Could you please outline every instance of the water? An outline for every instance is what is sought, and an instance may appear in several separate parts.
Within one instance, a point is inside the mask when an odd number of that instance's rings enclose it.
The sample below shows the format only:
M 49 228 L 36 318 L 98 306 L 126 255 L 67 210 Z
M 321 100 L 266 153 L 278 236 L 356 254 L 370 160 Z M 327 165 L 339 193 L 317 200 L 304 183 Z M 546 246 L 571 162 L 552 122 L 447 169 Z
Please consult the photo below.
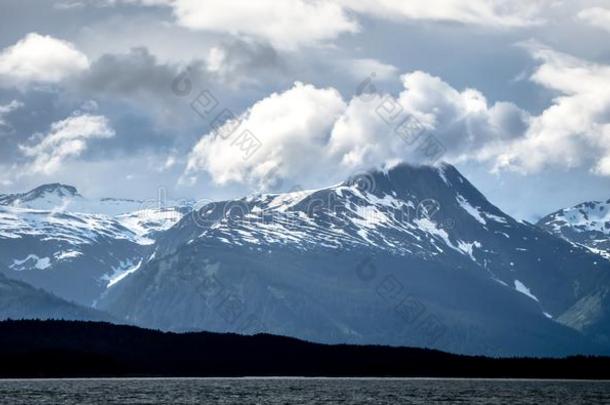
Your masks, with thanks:
M 245 379 L 80 379 L 58 380 L 0 380 L 0 404 L 213 404 L 392 404 L 445 404 L 449 403 L 486 404 L 610 404 L 610 383 L 597 381 L 481 380 L 435 379 L 336 379 L 249 378 Z

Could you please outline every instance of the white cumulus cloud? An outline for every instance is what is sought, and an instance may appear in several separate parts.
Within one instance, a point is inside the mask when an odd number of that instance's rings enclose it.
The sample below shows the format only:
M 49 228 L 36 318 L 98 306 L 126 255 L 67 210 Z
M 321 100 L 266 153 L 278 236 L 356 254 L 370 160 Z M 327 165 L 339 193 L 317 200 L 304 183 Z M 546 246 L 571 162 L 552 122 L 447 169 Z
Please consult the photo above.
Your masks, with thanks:
M 63 162 L 69 159 L 78 157 L 87 149 L 89 141 L 96 138 L 112 138 L 115 134 L 108 121 L 104 116 L 84 114 L 76 116 L 72 116 L 52 124 L 48 133 L 43 135 L 32 145 L 20 145 L 20 149 L 25 156 L 31 159 L 25 171 L 32 173 L 52 174 L 59 170 Z
M 242 122 L 239 129 L 228 137 L 218 136 L 211 134 L 204 136 L 194 148 L 189 158 L 187 174 L 195 174 L 200 171 L 207 171 L 216 183 L 221 184 L 235 182 L 268 186 L 278 179 L 289 178 L 298 178 L 300 173 L 320 174 L 311 172 L 313 162 L 323 159 L 328 142 L 328 137 L 333 124 L 346 109 L 346 105 L 337 91 L 331 88 L 321 89 L 297 82 L 292 89 L 280 94 L 273 94 L 257 102 L 239 118 Z M 235 142 L 246 129 L 261 141 L 261 147 L 249 159 L 245 159 L 243 153 Z M 231 121 L 225 126 L 231 126 Z
M 539 115 L 534 117 L 524 137 L 515 141 L 497 157 L 497 167 L 513 169 L 527 173 L 536 171 L 546 167 L 561 167 L 565 168 L 586 167 L 599 174 L 610 175 L 610 85 L 610 66 L 582 60 L 533 42 L 524 45 L 541 64 L 530 78 L 535 82 L 558 93 L 552 104 Z
M 54 38 L 50 36 L 36 33 L 30 33 L 13 45 L 3 49 L 0 53 L 0 84 L 7 86 L 27 84 L 31 82 L 56 83 L 75 73 L 85 70 L 89 67 L 88 57 L 79 51 L 70 42 Z
M 399 160 L 415 163 L 430 163 L 425 148 L 427 140 L 432 139 L 440 148 L 443 160 L 455 163 L 473 160 L 488 164 L 495 170 L 512 170 L 524 173 L 533 173 L 546 168 L 567 168 L 584 167 L 597 174 L 610 176 L 610 66 L 583 60 L 530 41 L 522 45 L 539 64 L 530 78 L 533 82 L 557 93 L 549 106 L 537 115 L 532 115 L 512 103 L 500 101 L 491 104 L 481 92 L 474 88 L 457 89 L 441 79 L 421 71 L 410 72 L 401 77 L 404 89 L 397 95 L 371 93 L 345 100 L 332 88 L 322 89 L 299 83 L 285 92 L 272 95 L 256 103 L 240 117 L 240 130 L 247 129 L 258 138 L 261 147 L 246 159 L 233 140 L 206 133 L 190 154 L 187 174 L 208 173 L 217 184 L 236 182 L 262 188 L 286 179 L 305 185 L 320 185 L 343 178 L 353 172 L 392 163 Z
M 529 119 L 527 114 L 511 103 L 497 103 L 490 105 L 481 93 L 473 89 L 456 90 L 439 78 L 417 70 L 402 76 L 404 90 L 397 96 L 382 94 L 364 94 L 346 102 L 334 88 L 323 89 L 300 83 L 280 94 L 274 94 L 256 103 L 239 117 L 240 127 L 229 136 L 222 136 L 211 133 L 204 135 L 190 154 L 186 175 L 192 176 L 205 171 L 218 185 L 233 182 L 246 184 L 259 189 L 265 189 L 286 180 L 306 186 L 321 185 L 340 180 L 355 172 L 396 162 L 431 163 L 441 157 L 451 161 L 493 155 L 493 150 L 523 133 Z M 239 146 L 239 140 L 246 129 L 257 138 L 261 146 L 248 157 Z M 235 120 L 226 124 L 226 128 L 234 128 Z M 437 151 L 430 155 L 431 147 Z M 230 133 L 222 130 L 218 134 Z

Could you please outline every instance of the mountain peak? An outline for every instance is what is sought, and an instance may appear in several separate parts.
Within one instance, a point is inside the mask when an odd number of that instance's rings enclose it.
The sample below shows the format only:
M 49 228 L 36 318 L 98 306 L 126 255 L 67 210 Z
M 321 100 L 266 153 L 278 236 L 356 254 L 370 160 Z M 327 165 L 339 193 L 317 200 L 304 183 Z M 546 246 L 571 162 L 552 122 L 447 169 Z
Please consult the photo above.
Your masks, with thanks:
M 455 167 L 447 163 L 442 163 L 438 165 L 416 165 L 408 163 L 400 163 L 389 168 L 374 169 L 352 176 L 341 185 L 344 186 L 351 186 L 378 196 L 387 195 L 399 196 L 414 195 L 423 198 L 437 198 L 443 196 L 447 197 L 454 194 L 455 189 L 461 189 L 463 193 L 470 194 L 478 199 L 482 198 L 476 190 L 460 173 Z
M 0 195 L 0 205 L 27 208 L 47 210 L 63 206 L 67 203 L 78 200 L 84 200 L 75 187 L 59 183 L 52 183 L 39 186 L 25 193 Z
M 589 201 L 570 207 L 561 209 L 546 216 L 540 219 L 536 225 L 558 236 L 575 243 L 581 244 L 590 248 L 595 252 L 601 254 L 605 257 L 610 258 L 610 241 L 607 239 L 610 234 L 610 202 L 593 201 Z
M 83 198 L 75 187 L 59 183 L 52 183 L 39 186 L 29 191 L 24 193 L 0 195 L 0 205 L 15 206 L 38 209 L 48 209 L 54 207 L 63 205 L 65 201 L 79 199 Z
M 42 185 L 24 194 L 21 199 L 23 201 L 30 201 L 41 197 L 50 194 L 59 197 L 81 197 L 77 190 L 74 186 L 57 183 L 48 184 Z
M 61 197 L 75 197 L 80 196 L 76 187 L 65 184 L 57 183 L 51 183 L 49 184 L 44 184 L 26 193 L 25 195 L 33 195 L 31 196 L 46 194 L 50 193 L 55 194 Z

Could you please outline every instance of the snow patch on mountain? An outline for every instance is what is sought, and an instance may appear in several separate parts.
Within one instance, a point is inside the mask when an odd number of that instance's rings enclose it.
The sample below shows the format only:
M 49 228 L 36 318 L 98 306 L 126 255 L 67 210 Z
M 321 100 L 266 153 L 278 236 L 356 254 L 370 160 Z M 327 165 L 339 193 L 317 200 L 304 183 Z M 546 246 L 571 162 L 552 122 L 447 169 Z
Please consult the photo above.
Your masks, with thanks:
M 82 256 L 82 252 L 75 250 L 69 250 L 67 251 L 61 251 L 54 253 L 54 257 L 57 261 L 68 260 L 76 258 L 80 256 Z
M 520 281 L 515 279 L 514 283 L 515 289 L 519 292 L 538 302 L 539 301 L 537 297 L 531 293 L 530 289 L 526 286 Z
M 34 254 L 30 254 L 25 258 L 21 260 L 14 260 L 12 265 L 9 266 L 10 269 L 16 271 L 22 271 L 30 269 L 45 270 L 52 266 L 50 260 L 48 257 L 39 257 Z
M 119 266 L 113 268 L 113 273 L 109 275 L 104 275 L 102 278 L 103 281 L 107 282 L 106 288 L 109 288 L 115 285 L 129 275 L 139 270 L 144 260 L 141 259 L 136 262 L 135 260 L 130 260 L 122 261 Z
M 559 232 L 565 227 L 569 227 L 573 229 L 577 232 L 589 232 L 594 231 L 602 233 L 606 235 L 610 235 L 610 200 L 605 202 L 586 202 L 569 208 L 563 209 L 546 217 L 544 222 L 547 226 L 551 227 L 553 231 Z
M 539 221 L 537 225 L 556 235 L 565 239 L 578 246 L 585 246 L 592 252 L 601 256 L 605 259 L 610 259 L 610 200 L 603 202 L 595 201 L 582 203 L 573 207 L 562 209 L 546 216 Z
M 481 214 L 481 212 L 476 208 L 471 205 L 463 196 L 458 194 L 457 199 L 458 204 L 467 212 L 480 223 L 483 225 L 486 225 L 486 221 Z
M 168 229 L 179 221 L 185 213 L 190 211 L 194 201 L 149 201 L 109 198 L 97 199 L 85 199 L 74 187 L 60 184 L 48 184 L 26 193 L 0 196 L 0 238 L 19 238 L 23 235 L 48 235 L 59 240 L 69 240 L 76 244 L 88 243 L 99 235 L 128 239 L 142 245 L 153 245 L 155 235 Z
M 0 238 L 8 238 L 17 239 L 27 236 L 36 236 L 46 240 L 54 240 L 68 242 L 74 245 L 90 244 L 101 238 L 126 239 L 139 244 L 148 244 L 149 240 L 140 236 L 124 226 L 116 220 L 104 215 L 61 213 L 56 212 L 12 207 L 0 206 Z
M 143 244 L 153 244 L 155 240 L 149 237 L 156 233 L 162 232 L 170 228 L 178 222 L 184 215 L 180 210 L 173 208 L 162 208 L 158 209 L 146 209 L 120 215 L 115 217 L 118 222 L 135 233 L 140 237 Z
M 479 248 L 479 250 L 482 246 L 481 242 L 475 241 L 470 243 L 462 241 L 458 241 L 458 248 L 463 252 L 469 255 L 472 260 L 476 262 L 476 258 L 474 256 L 474 248 Z

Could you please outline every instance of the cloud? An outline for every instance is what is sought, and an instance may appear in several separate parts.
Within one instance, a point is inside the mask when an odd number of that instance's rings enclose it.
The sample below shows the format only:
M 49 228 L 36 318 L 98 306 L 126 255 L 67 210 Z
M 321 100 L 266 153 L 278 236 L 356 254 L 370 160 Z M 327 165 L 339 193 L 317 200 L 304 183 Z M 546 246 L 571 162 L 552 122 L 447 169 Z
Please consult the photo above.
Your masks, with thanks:
M 322 89 L 298 83 L 290 90 L 270 96 L 256 103 L 239 117 L 240 129 L 227 139 L 208 132 L 191 152 L 186 175 L 204 171 L 219 185 L 233 182 L 247 184 L 255 188 L 266 188 L 287 179 L 306 185 L 318 185 L 342 178 L 356 171 L 382 166 L 400 160 L 416 163 L 429 163 L 428 156 L 422 153 L 423 140 L 429 137 L 442 148 L 442 159 L 454 163 L 473 161 L 489 164 L 491 170 L 511 170 L 526 174 L 538 172 L 546 168 L 586 168 L 596 174 L 610 176 L 610 86 L 610 66 L 582 60 L 531 41 L 522 45 L 540 65 L 530 78 L 533 82 L 558 94 L 539 115 L 532 115 L 511 102 L 499 101 L 491 104 L 479 90 L 471 88 L 458 90 L 440 78 L 421 71 L 410 72 L 402 76 L 403 90 L 397 95 L 372 93 L 344 101 L 333 87 Z M 237 140 L 246 128 L 260 141 L 260 147 L 245 159 Z M 401 125 L 407 118 L 415 123 L 418 130 L 405 134 Z M 232 128 L 233 120 L 225 126 Z
M 187 102 L 172 91 L 172 84 L 187 71 L 188 71 L 193 93 L 210 85 L 213 81 L 213 75 L 206 71 L 205 61 L 193 61 L 187 64 L 162 62 L 145 47 L 135 47 L 124 53 L 105 54 L 92 62 L 89 69 L 76 77 L 65 86 L 79 98 L 97 98 L 106 105 L 119 105 L 133 117 L 142 116 L 150 117 L 154 122 L 164 128 L 181 129 L 185 126 L 192 125 L 198 117 L 189 107 Z
M 387 94 L 365 93 L 346 102 L 334 88 L 319 88 L 298 82 L 290 89 L 282 93 L 275 93 L 256 103 L 236 120 L 230 121 L 218 132 L 204 135 L 190 154 L 185 175 L 194 176 L 204 171 L 218 184 L 237 183 L 246 184 L 256 189 L 268 189 L 287 180 L 308 186 L 320 185 L 339 180 L 357 171 L 404 161 L 415 163 L 430 163 L 440 157 L 427 154 L 433 146 L 447 151 L 442 159 L 455 161 L 492 155 L 494 150 L 523 132 L 529 115 L 511 103 L 501 102 L 489 106 L 484 96 L 474 89 L 457 90 L 437 77 L 418 71 L 402 75 L 404 89 L 397 97 Z M 259 147 L 252 153 L 242 147 L 246 135 L 256 137 Z M 236 122 L 240 123 L 237 130 L 232 131 Z
M 286 75 L 285 69 L 274 49 L 268 45 L 250 41 L 233 40 L 222 42 L 211 49 L 207 59 L 196 59 L 189 62 L 176 63 L 161 61 L 145 47 L 131 48 L 127 53 L 105 54 L 91 63 L 90 68 L 71 81 L 68 87 L 82 97 L 97 97 L 113 103 L 118 101 L 129 103 L 131 107 L 153 117 L 156 122 L 164 126 L 191 125 L 202 120 L 188 105 L 204 89 L 210 90 L 224 107 L 233 102 L 242 102 L 248 95 L 243 89 L 247 85 L 254 90 L 269 83 L 276 83 Z M 175 82 L 182 79 L 187 75 L 192 94 L 178 96 L 173 89 Z
M 4 133 L 12 131 L 14 129 L 6 122 L 5 117 L 12 112 L 23 107 L 24 105 L 23 103 L 16 100 L 12 100 L 11 102 L 5 105 L 0 105 L 0 137 Z
M 251 38 L 267 41 L 275 47 L 282 49 L 293 50 L 303 46 L 324 45 L 343 34 L 359 32 L 361 28 L 357 16 L 366 16 L 396 21 L 417 20 L 448 21 L 497 28 L 521 27 L 543 23 L 540 14 L 553 0 L 431 0 L 424 2 L 396 0 L 261 0 L 254 2 L 246 0 L 227 0 L 220 2 L 208 0 L 110 0 L 109 4 L 126 3 L 131 4 L 138 3 L 145 6 L 170 6 L 178 24 L 191 29 L 224 33 L 240 37 Z
M 358 31 L 358 25 L 337 3 L 327 1 L 285 0 L 280 1 L 268 0 L 261 0 L 254 2 L 246 0 L 228 0 L 221 2 L 210 0 L 176 0 L 167 2 L 172 8 L 178 24 L 191 29 L 223 32 L 235 35 L 266 40 L 276 47 L 284 49 L 294 49 L 303 45 L 314 45 L 334 39 L 342 33 L 354 32 Z
M 75 48 L 70 42 L 34 33 L 30 33 L 13 45 L 2 50 L 0 54 L 0 84 L 7 86 L 20 86 L 31 82 L 50 83 L 55 83 L 89 68 L 89 62 L 86 56 Z
M 286 67 L 275 48 L 266 43 L 249 40 L 236 39 L 231 41 L 225 41 L 218 45 L 211 48 L 206 59 L 206 69 L 208 73 L 220 82 L 233 86 L 238 86 L 242 84 L 254 84 L 259 83 L 261 79 L 268 80 L 277 80 L 278 76 L 285 74 Z
M 296 82 L 294 87 L 281 94 L 275 93 L 257 102 L 240 117 L 242 123 L 240 127 L 249 131 L 262 142 L 261 149 L 250 159 L 245 159 L 233 139 L 209 134 L 201 139 L 191 153 L 188 161 L 187 174 L 192 175 L 202 170 L 208 172 L 216 183 L 221 184 L 232 182 L 255 184 L 266 187 L 283 178 L 297 179 L 300 173 L 311 172 L 311 158 L 323 154 L 328 142 L 328 134 L 333 124 L 345 109 L 346 105 L 337 91 L 330 88 L 322 89 Z M 228 122 L 222 132 L 226 132 L 232 123 Z M 232 137 L 238 137 L 243 130 L 239 129 Z
M 552 104 L 539 115 L 532 118 L 531 124 L 524 136 L 511 144 L 497 157 L 496 168 L 506 168 L 527 173 L 535 172 L 547 167 L 560 167 L 564 168 L 585 167 L 596 173 L 603 175 L 610 175 L 610 86 L 610 66 L 585 61 L 557 51 L 534 42 L 529 42 L 523 45 L 540 64 L 532 76 L 531 80 L 558 93 Z
M 578 18 L 593 26 L 610 32 L 610 9 L 598 7 L 594 7 L 592 8 L 588 8 L 583 10 L 578 13 Z
M 493 27 L 519 27 L 542 23 L 539 15 L 545 5 L 548 5 L 552 1 L 542 0 L 502 0 L 498 1 L 478 0 L 432 0 L 424 1 L 384 0 L 336 0 L 339 4 L 356 12 L 391 20 L 403 20 L 407 19 L 416 20 L 448 21 Z
M 159 63 L 156 58 L 144 47 L 131 48 L 128 53 L 116 54 L 104 54 L 92 63 L 89 70 L 79 77 L 76 83 L 84 91 L 89 94 L 100 94 L 114 96 L 146 96 L 163 97 L 168 96 L 170 92 L 170 85 L 174 79 L 181 71 L 180 66 Z
M 369 75 L 374 77 L 379 80 L 386 80 L 398 78 L 399 74 L 398 68 L 392 65 L 384 63 L 378 60 L 370 58 L 356 58 L 354 59 L 347 59 L 338 62 L 338 65 L 343 69 L 350 73 L 355 79 L 361 80 Z
M 177 64 L 161 63 L 147 48 L 139 47 L 130 49 L 127 53 L 105 54 L 93 62 L 88 70 L 69 83 L 69 88 L 82 97 L 94 97 L 106 100 L 111 103 L 126 102 L 134 109 L 151 115 L 157 122 L 177 124 L 184 116 L 185 110 L 188 110 L 172 92 L 172 82 L 188 67 L 192 73 L 193 86 L 197 86 L 205 77 L 203 62 L 194 62 L 185 67 Z
M 96 138 L 111 138 L 116 134 L 104 116 L 84 114 L 70 117 L 52 124 L 48 133 L 40 137 L 34 145 L 19 145 L 21 152 L 27 157 L 32 159 L 26 170 L 29 174 L 38 173 L 48 175 L 58 171 L 65 160 L 78 157 L 87 149 L 89 141 Z

